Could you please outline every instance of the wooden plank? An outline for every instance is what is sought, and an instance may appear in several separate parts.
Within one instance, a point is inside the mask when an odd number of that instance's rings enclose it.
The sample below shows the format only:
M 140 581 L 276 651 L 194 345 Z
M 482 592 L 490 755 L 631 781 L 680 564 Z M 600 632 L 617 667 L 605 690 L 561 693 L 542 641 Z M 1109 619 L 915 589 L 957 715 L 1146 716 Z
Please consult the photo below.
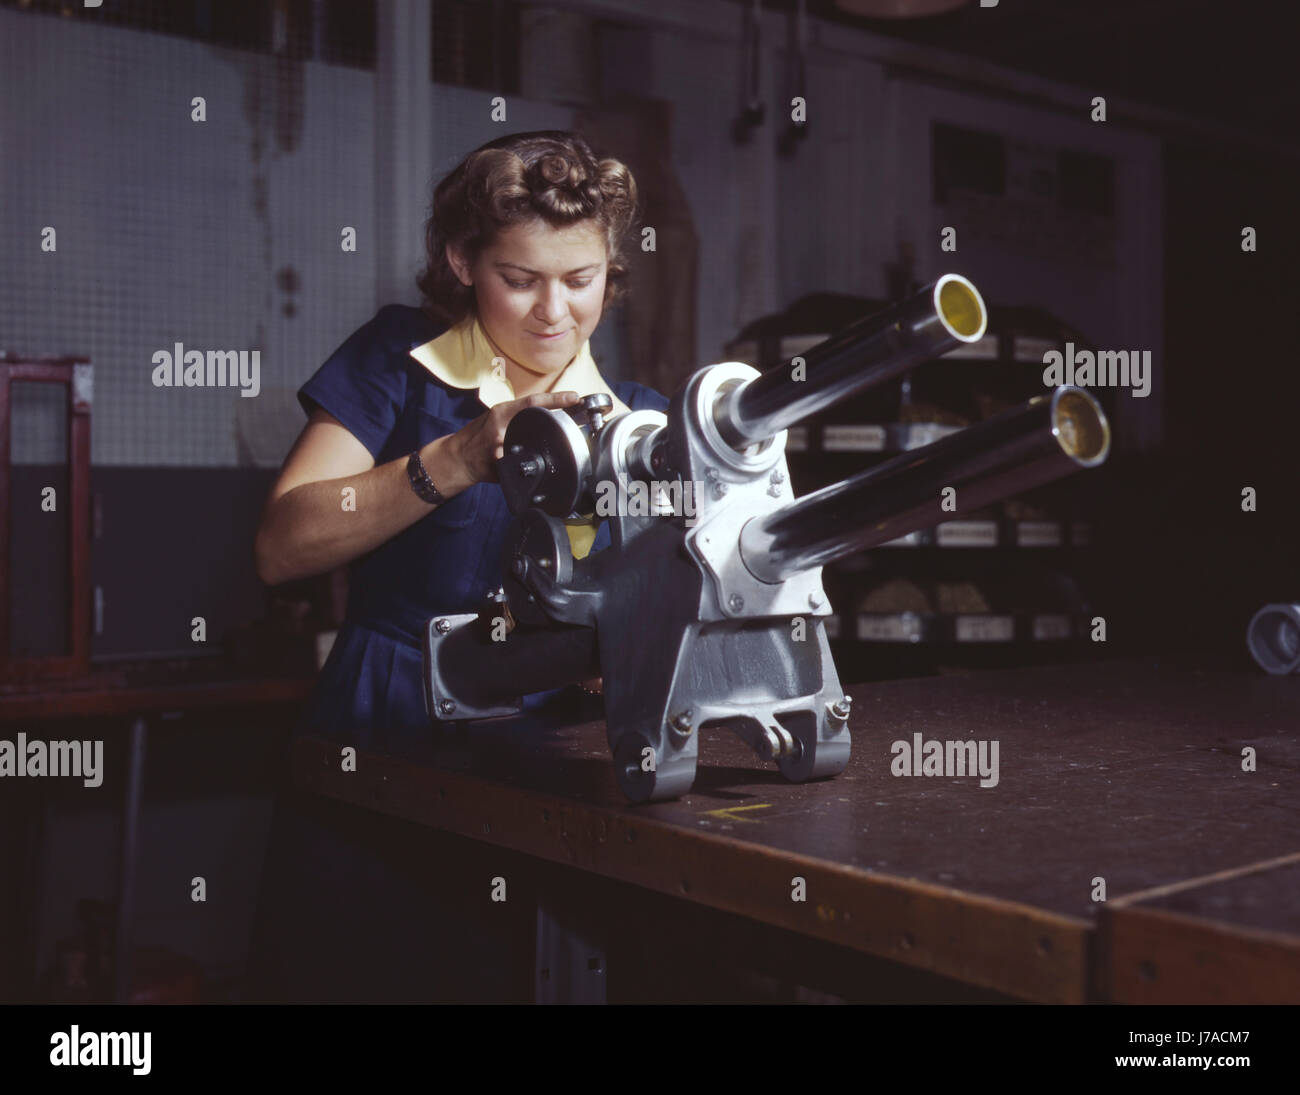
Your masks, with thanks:
M 1104 991 L 1116 1003 L 1261 1003 L 1265 1004 L 1300 1003 L 1300 852 L 1292 855 L 1126 897 L 1101 910 L 1099 955 L 1105 966 Z
M 0 723 L 74 717 L 116 716 L 175 710 L 179 711 L 213 707 L 302 702 L 311 693 L 312 679 L 269 678 L 204 682 L 199 684 L 157 685 L 130 687 L 43 689 L 0 694 Z
M 300 775 L 319 793 L 659 890 L 1030 1000 L 1079 1001 L 1096 994 L 1088 973 L 1100 877 L 1110 899 L 1290 852 L 1299 846 L 1300 694 L 1278 678 L 1158 661 L 1105 663 L 893 682 L 852 687 L 854 752 L 848 770 L 831 781 L 792 786 L 724 730 L 701 730 L 701 766 L 693 791 L 675 802 L 628 806 L 615 787 L 603 722 L 586 717 L 490 720 L 407 735 L 361 730 L 349 737 L 363 757 L 356 774 L 339 771 L 339 745 L 317 741 L 300 754 Z M 999 742 L 997 786 L 980 787 L 978 777 L 893 776 L 893 743 L 925 739 Z M 1240 750 L 1246 743 L 1259 751 L 1259 772 L 1242 772 Z M 791 878 L 807 879 L 808 902 L 791 901 Z
M 511 786 L 375 753 L 359 752 L 356 772 L 343 772 L 339 743 L 304 737 L 295 744 L 295 782 L 305 789 L 359 806 L 638 885 L 1014 996 L 1051 1002 L 1082 1002 L 1086 997 L 1090 925 L 1081 920 L 888 875 L 865 871 L 655 819 L 642 808 L 590 805 L 553 794 Z M 803 878 L 807 900 L 793 901 L 794 879 Z

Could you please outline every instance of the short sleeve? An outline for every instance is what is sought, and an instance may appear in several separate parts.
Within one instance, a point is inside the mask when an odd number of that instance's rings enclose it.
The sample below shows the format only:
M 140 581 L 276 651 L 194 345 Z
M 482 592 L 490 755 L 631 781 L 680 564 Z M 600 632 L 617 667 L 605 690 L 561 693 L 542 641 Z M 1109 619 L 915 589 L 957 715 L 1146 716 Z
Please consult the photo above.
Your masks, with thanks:
M 611 386 L 631 411 L 646 409 L 667 412 L 671 401 L 652 388 L 630 381 L 624 381 Z
M 351 432 L 376 459 L 393 430 L 405 404 L 410 344 L 402 339 L 397 309 L 389 305 L 350 336 L 298 391 L 299 401 L 309 415 L 316 405 L 333 416 Z

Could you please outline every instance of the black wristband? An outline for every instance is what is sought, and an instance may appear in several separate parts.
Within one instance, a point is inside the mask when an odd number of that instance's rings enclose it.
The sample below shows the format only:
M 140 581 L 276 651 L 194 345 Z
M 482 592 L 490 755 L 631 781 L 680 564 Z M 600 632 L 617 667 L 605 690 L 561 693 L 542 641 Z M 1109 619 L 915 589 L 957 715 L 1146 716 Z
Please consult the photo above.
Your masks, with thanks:
M 408 478 L 415 493 L 425 502 L 436 505 L 445 503 L 446 499 L 438 490 L 429 476 L 421 460 L 418 448 L 409 455 L 407 466 Z

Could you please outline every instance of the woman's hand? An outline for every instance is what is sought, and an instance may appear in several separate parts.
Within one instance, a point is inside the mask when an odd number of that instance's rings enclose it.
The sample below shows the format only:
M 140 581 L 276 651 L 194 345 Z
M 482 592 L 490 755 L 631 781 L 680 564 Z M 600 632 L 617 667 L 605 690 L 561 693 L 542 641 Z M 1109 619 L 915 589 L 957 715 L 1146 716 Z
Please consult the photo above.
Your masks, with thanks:
M 504 457 L 504 440 L 507 427 L 514 415 L 526 407 L 563 408 L 578 402 L 581 398 L 576 391 L 534 393 L 523 398 L 498 404 L 451 435 L 453 449 L 472 482 L 497 482 L 496 461 Z

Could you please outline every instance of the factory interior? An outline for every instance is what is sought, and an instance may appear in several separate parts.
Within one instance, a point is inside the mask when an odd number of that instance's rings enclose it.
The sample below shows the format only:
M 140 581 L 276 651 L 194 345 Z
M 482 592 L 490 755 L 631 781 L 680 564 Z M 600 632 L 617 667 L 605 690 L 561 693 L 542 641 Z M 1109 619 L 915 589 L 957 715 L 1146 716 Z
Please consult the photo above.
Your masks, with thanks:
M 1197 1004 L 1300 1004 L 1300 468 L 1295 439 L 1300 82 L 1279 5 L 1168 0 L 194 0 L 0 0 L 0 232 L 0 725 L 0 976 L 7 1004 Z M 613 222 L 602 283 L 565 278 Z M 485 254 L 544 260 L 525 282 L 490 280 Z M 475 237 L 447 227 L 500 215 L 510 226 Z

